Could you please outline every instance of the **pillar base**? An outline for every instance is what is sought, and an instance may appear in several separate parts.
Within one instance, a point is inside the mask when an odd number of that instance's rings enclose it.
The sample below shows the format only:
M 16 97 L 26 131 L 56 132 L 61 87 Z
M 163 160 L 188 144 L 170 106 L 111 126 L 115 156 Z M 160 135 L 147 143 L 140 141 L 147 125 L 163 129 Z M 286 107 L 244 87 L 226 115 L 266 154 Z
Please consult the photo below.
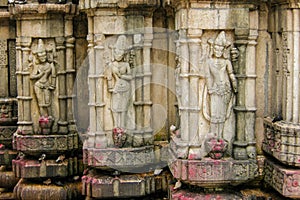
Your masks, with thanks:
M 75 133 L 64 135 L 26 135 L 18 134 L 18 133 L 14 135 L 14 149 L 21 151 L 27 155 L 38 156 L 39 156 L 43 153 L 47 154 L 48 155 L 55 155 L 59 154 L 64 153 L 67 151 L 73 151 L 78 148 L 78 135 L 79 134 Z
M 231 158 L 227 158 L 216 160 L 209 158 L 204 158 L 201 160 L 192 160 L 178 159 L 171 163 L 169 166 L 172 173 L 175 178 L 182 181 L 192 185 L 195 185 L 207 188 L 224 187 L 231 185 L 237 185 L 248 181 L 255 178 L 258 171 L 258 167 L 256 161 L 252 160 L 235 160 Z
M 69 158 L 64 160 L 60 162 L 56 162 L 56 160 L 41 160 L 43 161 L 35 160 L 26 160 L 28 159 L 13 160 L 13 170 L 16 176 L 16 177 L 23 178 L 42 178 L 61 177 L 65 177 L 69 176 L 76 175 L 79 173 L 79 164 L 78 160 L 75 156 L 74 158 Z
M 82 199 L 81 192 L 81 184 L 80 182 L 70 183 L 64 183 L 64 185 L 60 186 L 56 185 L 53 183 L 46 185 L 42 183 L 37 182 L 33 182 L 25 179 L 20 179 L 20 180 L 16 186 L 15 185 L 14 191 L 15 199 L 30 200 L 52 199 L 61 200 L 67 200 Z
M 108 168 L 112 168 L 120 171 L 127 172 L 131 172 L 138 173 L 147 172 L 154 164 L 154 167 L 156 163 L 155 161 L 154 146 L 149 146 L 133 148 L 113 148 L 97 149 L 91 148 L 83 149 L 83 154 L 84 164 L 97 168 L 103 169 Z
M 293 198 L 300 198 L 300 169 L 290 168 L 274 162 L 269 159 L 265 159 L 265 172 L 264 181 L 276 190 L 281 194 L 286 197 Z
M 91 173 L 88 175 L 82 177 L 83 195 L 86 195 L 88 199 L 99 198 L 115 198 L 119 197 L 123 198 L 140 197 L 160 192 L 167 192 L 168 188 L 168 180 L 170 180 L 171 175 L 166 172 L 162 172 L 161 174 L 156 176 L 152 173 L 136 174 L 127 174 L 115 176 L 106 175 L 95 173 Z
M 300 125 L 296 123 L 294 124 L 284 121 L 280 121 L 273 123 L 271 118 L 264 118 L 264 127 L 265 131 L 263 143 L 262 148 L 265 152 L 275 158 L 282 163 L 292 166 L 300 167 L 300 145 L 298 141 L 300 141 Z
M 174 186 L 170 186 L 169 193 L 169 199 L 172 200 L 188 200 L 186 199 L 205 200 L 215 199 L 222 200 L 229 200 L 227 199 L 234 200 L 238 200 L 242 199 L 242 195 L 235 194 L 238 192 L 231 192 L 233 193 L 227 192 L 202 192 L 186 189 L 173 190 Z

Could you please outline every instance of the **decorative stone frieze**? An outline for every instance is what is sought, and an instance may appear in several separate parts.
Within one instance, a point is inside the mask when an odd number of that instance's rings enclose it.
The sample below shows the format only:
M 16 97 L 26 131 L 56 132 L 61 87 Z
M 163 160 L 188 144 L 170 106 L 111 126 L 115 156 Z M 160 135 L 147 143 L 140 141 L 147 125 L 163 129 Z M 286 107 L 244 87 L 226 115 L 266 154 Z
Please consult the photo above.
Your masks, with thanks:
M 280 121 L 273 123 L 271 118 L 266 118 L 264 122 L 265 128 L 265 137 L 263 143 L 263 150 L 267 153 L 275 158 L 284 164 L 290 165 L 291 166 L 295 166 L 300 167 L 300 147 L 299 143 L 300 139 L 300 128 L 299 124 L 288 123 L 284 121 Z
M 165 172 L 159 175 L 155 175 L 152 173 L 147 173 L 124 175 L 116 176 L 104 175 L 100 175 L 96 176 L 90 175 L 94 172 L 90 172 L 91 174 L 86 175 L 82 177 L 83 187 L 83 195 L 92 198 L 110 198 L 125 197 L 129 198 L 134 196 L 135 197 L 141 197 L 152 194 L 160 192 L 166 192 L 168 189 L 168 181 L 170 181 L 170 174 Z
M 284 196 L 286 197 L 293 198 L 299 198 L 300 194 L 300 188 L 299 184 L 300 178 L 299 174 L 300 170 L 298 169 L 285 167 L 285 166 L 278 164 L 268 159 L 265 162 L 265 176 L 264 181 L 267 183 Z
M 208 188 L 217 186 L 221 187 L 229 184 L 234 186 L 250 180 L 257 175 L 257 165 L 255 161 L 247 160 L 235 160 L 231 158 L 225 159 L 221 159 L 217 160 L 209 158 L 205 158 L 201 160 L 177 160 L 170 164 L 169 166 L 175 178 L 180 180 L 185 183 L 204 187 Z

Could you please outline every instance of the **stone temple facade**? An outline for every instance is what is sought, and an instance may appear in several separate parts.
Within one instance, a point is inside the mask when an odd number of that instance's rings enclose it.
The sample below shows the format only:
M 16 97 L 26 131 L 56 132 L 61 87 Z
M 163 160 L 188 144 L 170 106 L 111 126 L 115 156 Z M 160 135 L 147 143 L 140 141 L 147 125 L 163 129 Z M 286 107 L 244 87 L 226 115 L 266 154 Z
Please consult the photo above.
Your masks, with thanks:
M 224 0 L 220 1 L 178 0 L 0 0 L 0 199 L 46 200 L 81 199 L 168 199 L 172 200 L 203 199 L 276 199 L 300 198 L 300 25 L 300 0 Z

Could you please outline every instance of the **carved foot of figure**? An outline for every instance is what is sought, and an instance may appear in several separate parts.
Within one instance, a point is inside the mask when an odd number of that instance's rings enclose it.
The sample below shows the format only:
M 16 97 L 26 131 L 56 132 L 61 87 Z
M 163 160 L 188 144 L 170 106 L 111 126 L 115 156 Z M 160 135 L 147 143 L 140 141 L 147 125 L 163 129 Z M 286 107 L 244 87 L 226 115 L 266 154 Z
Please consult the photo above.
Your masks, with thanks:
M 113 133 L 112 135 L 113 137 L 113 141 L 115 146 L 120 148 L 124 146 L 125 143 L 127 138 L 126 131 L 126 130 L 122 128 L 117 127 L 113 129 Z
M 209 156 L 213 159 L 221 159 L 224 155 L 227 150 L 228 144 L 228 143 L 225 139 L 217 137 L 211 137 L 213 138 L 209 138 L 205 143 L 206 151 L 207 151 Z
M 49 134 L 51 133 L 51 129 L 53 125 L 53 121 L 54 121 L 52 117 L 51 116 L 47 116 L 47 117 L 42 116 L 39 118 L 39 122 L 40 130 L 41 134 Z

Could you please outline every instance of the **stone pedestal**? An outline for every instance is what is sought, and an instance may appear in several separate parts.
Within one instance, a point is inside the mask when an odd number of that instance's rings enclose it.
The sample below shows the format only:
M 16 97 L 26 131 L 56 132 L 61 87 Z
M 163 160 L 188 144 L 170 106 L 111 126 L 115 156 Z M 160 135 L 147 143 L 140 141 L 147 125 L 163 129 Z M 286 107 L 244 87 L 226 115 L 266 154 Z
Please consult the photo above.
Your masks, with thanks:
M 175 190 L 174 191 L 173 186 L 170 187 L 169 198 L 171 200 L 183 200 L 190 199 L 200 200 L 204 199 L 205 200 L 215 199 L 222 200 L 229 200 L 227 199 L 234 200 L 238 200 L 242 199 L 242 195 L 237 193 L 238 192 L 230 192 L 226 191 L 222 192 L 206 192 L 193 190 L 183 189 Z
M 299 185 L 300 179 L 300 169 L 297 169 L 285 166 L 272 161 L 270 159 L 266 159 L 265 164 L 265 174 L 264 181 L 276 190 L 281 194 L 286 197 L 293 198 L 300 198 L 300 189 Z
M 81 183 L 77 181 L 66 183 L 62 186 L 58 185 L 55 185 L 59 183 L 49 183 L 48 185 L 42 184 L 38 181 L 28 181 L 24 179 L 20 179 L 20 180 L 16 186 L 15 185 L 14 191 L 15 199 L 34 200 L 45 200 L 50 198 L 53 199 L 63 199 L 68 200 L 77 199 L 81 199 L 81 192 L 82 188 L 81 187 Z
M 28 159 L 13 160 L 13 170 L 15 173 L 16 177 L 21 178 L 36 178 L 38 177 L 43 178 L 47 178 L 64 177 L 73 176 L 79 174 L 79 162 L 76 157 L 72 158 L 69 158 L 62 161 L 58 162 L 55 160 L 44 160 L 40 161 L 36 160 L 26 160 Z
M 299 145 L 300 137 L 300 124 L 285 122 L 287 121 L 280 121 L 273 123 L 271 118 L 265 118 L 264 124 L 265 126 L 265 135 L 262 148 L 268 155 L 273 157 L 281 162 L 281 163 L 286 164 L 289 166 L 293 166 L 300 167 L 300 143 Z
M 137 197 L 141 197 L 152 194 L 162 192 L 167 192 L 168 188 L 168 183 L 171 178 L 171 174 L 164 172 L 158 175 L 154 175 L 153 172 L 147 173 L 134 174 L 114 175 L 102 175 L 98 173 L 98 175 L 95 174 L 95 171 L 91 171 L 88 175 L 82 177 L 83 189 L 83 195 L 84 195 L 90 198 L 115 198 L 119 197 L 124 198 Z
M 244 183 L 250 180 L 255 178 L 257 171 L 257 166 L 256 162 L 248 160 L 235 160 L 230 158 L 226 159 L 216 160 L 209 158 L 204 158 L 201 160 L 190 160 L 178 159 L 169 165 L 171 171 L 174 177 L 186 183 L 203 187 L 208 188 L 223 187 L 231 185 L 231 186 L 235 186 L 239 184 Z
M 100 168 L 112 168 L 121 171 L 129 172 L 133 172 L 137 173 L 139 168 L 143 172 L 150 170 L 150 166 L 154 165 L 155 163 L 154 150 L 154 146 L 143 146 L 145 147 L 133 148 L 119 148 L 121 149 L 116 148 L 96 149 L 92 149 L 88 150 L 84 149 L 84 162 L 92 166 Z

